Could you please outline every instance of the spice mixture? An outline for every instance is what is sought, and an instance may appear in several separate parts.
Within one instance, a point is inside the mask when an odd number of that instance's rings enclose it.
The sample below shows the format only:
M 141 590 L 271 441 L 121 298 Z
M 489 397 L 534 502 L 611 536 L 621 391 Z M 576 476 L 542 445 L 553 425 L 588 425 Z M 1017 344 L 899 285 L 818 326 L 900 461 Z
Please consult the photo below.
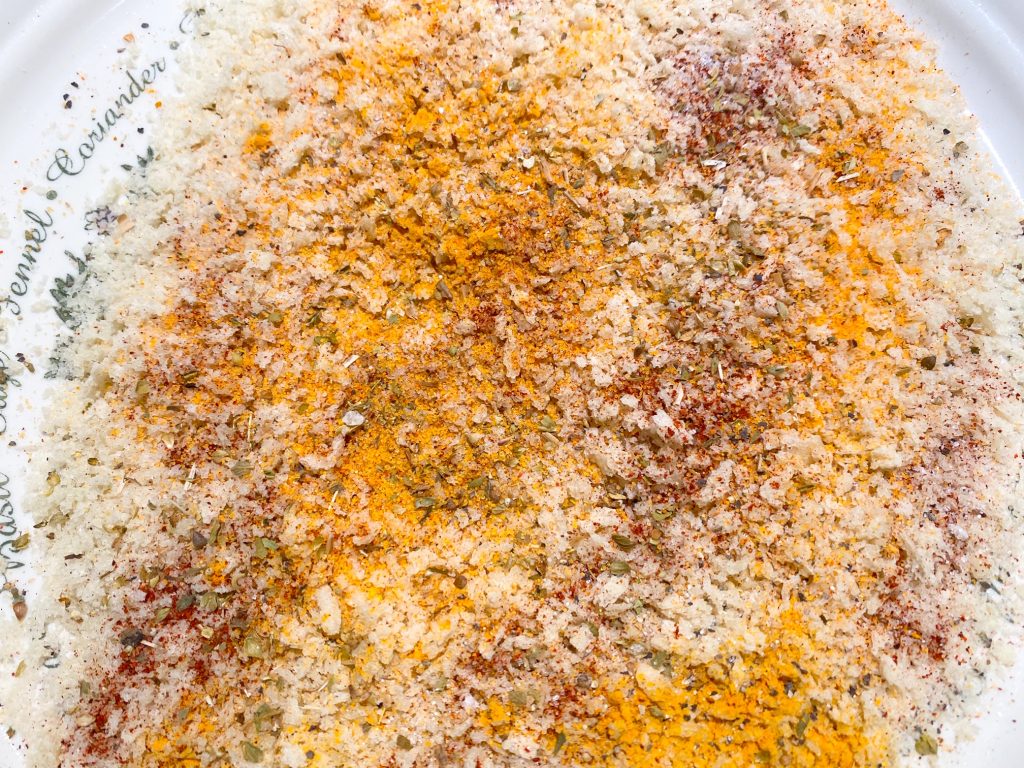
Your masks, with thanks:
M 97 254 L 90 298 L 103 306 L 81 326 L 36 464 L 38 524 L 30 539 L 45 580 L 4 631 L 19 639 L 0 698 L 35 767 L 386 766 L 852 767 L 901 765 L 951 750 L 987 681 L 1011 659 L 1019 620 L 1022 359 L 1021 209 L 994 173 L 956 90 L 935 67 L 933 52 L 879 0 L 249 0 L 209 5 L 183 65 L 182 88 L 148 169 L 121 198 L 114 244 Z

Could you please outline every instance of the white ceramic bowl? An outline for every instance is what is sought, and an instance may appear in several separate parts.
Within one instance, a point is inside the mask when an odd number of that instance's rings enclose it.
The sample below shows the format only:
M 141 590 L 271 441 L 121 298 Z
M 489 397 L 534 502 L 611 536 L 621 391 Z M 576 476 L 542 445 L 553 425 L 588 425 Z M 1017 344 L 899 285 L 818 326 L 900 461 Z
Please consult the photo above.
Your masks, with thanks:
M 26 518 L 19 502 L 24 464 L 23 447 L 32 441 L 46 383 L 47 357 L 62 324 L 58 314 L 60 290 L 72 290 L 79 277 L 78 262 L 88 241 L 103 235 L 106 218 L 98 203 L 109 183 L 146 158 L 148 128 L 161 114 L 156 104 L 172 91 L 173 46 L 187 39 L 191 19 L 182 13 L 180 0 L 0 0 L 0 371 L 10 365 L 20 351 L 33 363 L 36 373 L 23 372 L 0 386 L 0 553 L 4 552 L 6 501 L 12 502 L 14 515 L 23 524 Z M 1024 178 L 1024 0 L 891 0 L 895 6 L 939 44 L 941 63 L 961 85 L 1006 176 L 1021 190 Z M 1024 759 L 1024 701 L 1024 663 L 988 698 L 988 714 L 978 719 L 978 738 L 941 762 L 948 768 L 1019 768 Z M 16 275 L 26 228 L 42 226 L 45 236 L 35 263 Z M 22 761 L 5 740 L 0 738 L 0 768 L 17 768 Z M 31 581 L 31 562 L 15 574 L 17 582 Z M 0 636 L 0 663 L 13 651 Z M 155 72 L 152 83 L 142 83 L 145 68 Z M 78 148 L 88 143 L 85 160 Z

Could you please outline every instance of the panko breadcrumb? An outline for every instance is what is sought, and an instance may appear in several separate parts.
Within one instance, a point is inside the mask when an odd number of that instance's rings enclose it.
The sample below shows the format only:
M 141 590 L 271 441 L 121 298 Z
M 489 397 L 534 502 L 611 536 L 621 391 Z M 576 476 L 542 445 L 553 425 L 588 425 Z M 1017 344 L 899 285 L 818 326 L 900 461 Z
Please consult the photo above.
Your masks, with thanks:
M 14 644 L 0 688 L 1 716 L 25 742 L 31 768 L 273 766 L 292 768 L 595 766 L 623 767 L 894 766 L 949 752 L 1019 639 L 1022 318 L 1020 205 L 998 177 L 956 89 L 936 67 L 933 49 L 879 0 L 247 0 L 211 3 L 182 61 L 182 96 L 166 108 L 155 159 L 116 205 L 121 228 L 100 253 L 68 364 L 73 374 L 50 402 L 46 443 L 35 453 L 34 549 L 44 586 L 4 628 Z

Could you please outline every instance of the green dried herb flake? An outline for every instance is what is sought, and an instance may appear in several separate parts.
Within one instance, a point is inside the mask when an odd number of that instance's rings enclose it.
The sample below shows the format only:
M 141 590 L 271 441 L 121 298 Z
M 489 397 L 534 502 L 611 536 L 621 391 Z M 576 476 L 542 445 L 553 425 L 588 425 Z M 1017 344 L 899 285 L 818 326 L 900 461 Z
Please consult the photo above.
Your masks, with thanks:
M 253 723 L 257 732 L 260 733 L 270 731 L 272 732 L 280 730 L 280 719 L 283 715 L 283 710 L 274 708 L 265 703 L 259 706 L 254 714 Z
M 264 758 L 264 751 L 247 740 L 242 743 L 242 752 L 244 760 L 251 763 L 261 763 Z
M 211 591 L 199 595 L 198 603 L 199 609 L 210 611 L 219 609 L 227 600 L 227 596 Z
M 235 477 L 240 478 L 248 477 L 251 473 L 253 469 L 252 463 L 247 460 L 241 459 L 232 464 L 231 471 Z
M 557 733 L 552 751 L 552 756 L 557 756 L 562 749 L 565 745 L 567 741 L 565 734 L 561 732 Z
M 538 429 L 543 432 L 552 433 L 557 431 L 558 427 L 557 422 L 548 415 L 544 415 L 538 422 Z
M 795 736 L 798 741 L 803 741 L 808 727 L 812 718 L 811 712 L 806 712 L 801 715 L 794 728 L 794 732 Z
M 193 606 L 196 601 L 196 597 L 193 593 L 189 592 L 178 597 L 175 603 L 175 610 L 178 612 L 182 612 Z
M 936 738 L 925 732 L 921 732 L 915 742 L 915 750 L 918 755 L 923 756 L 933 756 L 938 754 L 938 743 Z
M 513 689 L 508 696 L 509 703 L 512 707 L 521 708 L 527 707 L 530 702 L 530 697 L 528 691 L 521 689 Z
M 607 569 L 613 576 L 623 576 L 628 574 L 631 570 L 630 566 L 627 562 L 619 560 L 608 562 Z
M 259 659 L 266 658 L 268 651 L 268 644 L 266 640 L 258 635 L 250 634 L 245 637 L 242 648 L 243 653 L 246 657 Z
M 280 545 L 272 539 L 260 537 L 254 541 L 254 556 L 258 559 L 265 559 L 271 552 L 279 549 Z
M 630 551 L 637 546 L 637 542 L 629 537 L 622 534 L 613 534 L 612 539 L 617 547 L 625 551 Z

